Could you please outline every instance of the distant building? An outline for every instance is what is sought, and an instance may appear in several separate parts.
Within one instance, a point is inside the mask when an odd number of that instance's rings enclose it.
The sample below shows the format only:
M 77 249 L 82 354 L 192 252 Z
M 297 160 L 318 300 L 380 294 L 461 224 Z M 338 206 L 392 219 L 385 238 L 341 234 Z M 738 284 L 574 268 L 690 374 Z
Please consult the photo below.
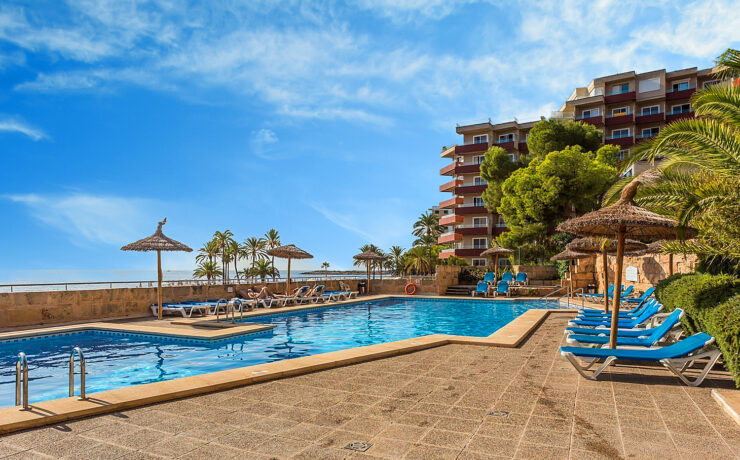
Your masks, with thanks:
M 449 214 L 453 211 L 450 209 L 442 209 L 440 210 L 439 206 L 432 206 L 428 211 L 433 214 L 437 215 L 441 217 L 445 215 Z
M 669 72 L 664 69 L 638 74 L 633 71 L 594 79 L 588 86 L 576 88 L 558 112 L 552 114 L 553 118 L 576 120 L 596 126 L 604 133 L 603 143 L 618 145 L 621 149 L 620 157 L 625 157 L 636 143 L 657 135 L 665 124 L 681 118 L 691 118 L 695 115 L 689 99 L 697 89 L 720 82 L 711 76 L 712 69 L 690 68 Z M 491 239 L 507 230 L 502 218 L 486 209 L 481 196 L 487 185 L 480 175 L 480 164 L 488 147 L 495 145 L 504 148 L 513 160 L 528 153 L 527 134 L 535 122 L 520 123 L 516 121 L 494 124 L 488 122 L 457 127 L 455 131 L 463 136 L 463 144 L 442 149 L 441 158 L 449 158 L 453 162 L 439 170 L 442 176 L 450 176 L 451 180 L 439 187 L 440 192 L 452 192 L 452 198 L 442 201 L 438 207 L 440 222 L 447 229 L 438 239 L 439 244 L 450 244 L 453 248 L 441 252 L 439 257 L 443 259 L 453 255 L 464 258 L 473 266 L 487 265 L 488 261 L 479 255 L 490 246 Z M 652 166 L 646 162 L 638 162 L 624 176 L 636 175 Z

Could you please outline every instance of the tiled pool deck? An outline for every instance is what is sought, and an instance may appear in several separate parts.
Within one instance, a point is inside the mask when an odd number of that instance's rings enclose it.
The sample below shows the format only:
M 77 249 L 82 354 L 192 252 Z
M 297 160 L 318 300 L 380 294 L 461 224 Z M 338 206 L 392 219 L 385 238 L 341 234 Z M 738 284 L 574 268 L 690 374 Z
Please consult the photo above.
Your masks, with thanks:
M 295 458 L 318 459 L 346 458 L 473 459 L 500 458 L 629 458 L 714 459 L 740 458 L 740 428 L 710 396 L 711 389 L 732 387 L 726 373 L 714 373 L 701 388 L 684 387 L 663 368 L 645 368 L 611 367 L 597 383 L 582 379 L 556 351 L 562 341 L 567 315 L 551 315 L 519 349 L 464 345 L 448 345 L 409 354 L 309 374 L 13 434 L 0 437 L 0 457 L 21 458 L 219 458 Z M 373 444 L 364 454 L 342 448 L 351 441 L 363 441 Z M 508 416 L 488 415 L 493 411 L 508 411 Z

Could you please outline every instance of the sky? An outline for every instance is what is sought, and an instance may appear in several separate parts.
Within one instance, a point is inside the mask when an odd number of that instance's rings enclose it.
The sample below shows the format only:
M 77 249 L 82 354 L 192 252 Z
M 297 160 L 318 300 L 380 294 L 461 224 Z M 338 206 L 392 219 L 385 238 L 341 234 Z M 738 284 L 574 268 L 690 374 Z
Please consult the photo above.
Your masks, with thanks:
M 326 260 L 334 270 L 350 268 L 361 244 L 411 246 L 411 225 L 420 214 L 446 197 L 437 190 L 444 180 L 437 172 L 449 161 L 438 157 L 442 147 L 461 142 L 455 124 L 535 120 L 559 108 L 576 86 L 585 86 L 593 78 L 625 71 L 710 67 L 718 54 L 740 42 L 740 18 L 737 1 L 474 1 L 434 0 L 276 1 L 4 0 L 0 4 L 0 242 L 0 280 L 33 279 L 36 271 L 151 270 L 153 255 L 122 252 L 120 246 L 153 233 L 157 222 L 167 216 L 166 234 L 197 249 L 217 230 L 230 229 L 239 241 L 277 228 L 284 244 L 293 243 L 315 255 L 313 259 L 294 264 L 299 269 L 316 268 Z M 195 254 L 175 253 L 163 257 L 167 269 L 193 270 Z

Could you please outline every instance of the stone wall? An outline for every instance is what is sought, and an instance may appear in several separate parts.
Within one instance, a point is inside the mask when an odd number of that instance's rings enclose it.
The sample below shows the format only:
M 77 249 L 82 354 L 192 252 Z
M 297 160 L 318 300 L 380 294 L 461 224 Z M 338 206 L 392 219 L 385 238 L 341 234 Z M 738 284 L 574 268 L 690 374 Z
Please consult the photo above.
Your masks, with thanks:
M 669 276 L 669 255 L 661 254 L 660 254 L 633 257 L 625 257 L 624 260 L 622 277 L 624 286 L 635 285 L 635 291 L 643 292 L 648 288 L 655 285 L 659 281 Z M 689 273 L 694 271 L 697 263 L 697 258 L 694 254 L 683 256 L 673 256 L 673 273 Z M 610 284 L 614 282 L 616 266 L 616 257 L 608 256 L 608 275 Z M 603 292 L 602 280 L 603 276 L 602 264 L 599 257 L 595 272 L 598 281 L 599 291 Z M 626 281 L 626 272 L 629 267 L 635 267 L 637 270 L 637 281 Z
M 436 265 L 436 295 L 444 295 L 448 287 L 460 284 L 459 283 L 459 274 L 462 268 L 461 266 L 447 265 Z
M 549 281 L 550 286 L 551 285 L 557 284 L 558 275 L 556 267 L 551 265 L 514 265 L 512 270 L 516 273 L 523 272 L 527 273 L 528 279 L 530 283 L 540 281 Z M 548 283 L 533 283 L 536 284 L 545 285 Z

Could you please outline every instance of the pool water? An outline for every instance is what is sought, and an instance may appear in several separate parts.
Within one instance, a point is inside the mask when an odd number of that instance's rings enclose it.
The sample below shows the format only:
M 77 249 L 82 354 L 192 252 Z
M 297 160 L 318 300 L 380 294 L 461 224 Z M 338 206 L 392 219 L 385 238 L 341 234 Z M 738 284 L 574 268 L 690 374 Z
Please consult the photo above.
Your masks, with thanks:
M 131 333 L 99 331 L 84 331 L 0 342 L 0 407 L 14 406 L 15 396 L 15 366 L 17 353 L 23 351 L 27 356 L 29 367 L 29 401 L 35 402 L 68 396 L 68 359 L 73 347 L 79 346 L 85 354 L 87 370 L 87 393 L 166 380 L 322 353 L 440 333 L 470 336 L 488 336 L 527 310 L 534 308 L 557 308 L 554 301 L 497 301 L 408 298 L 391 298 L 294 312 L 279 313 L 251 318 L 243 322 L 276 325 L 271 331 L 212 341 L 177 338 Z

